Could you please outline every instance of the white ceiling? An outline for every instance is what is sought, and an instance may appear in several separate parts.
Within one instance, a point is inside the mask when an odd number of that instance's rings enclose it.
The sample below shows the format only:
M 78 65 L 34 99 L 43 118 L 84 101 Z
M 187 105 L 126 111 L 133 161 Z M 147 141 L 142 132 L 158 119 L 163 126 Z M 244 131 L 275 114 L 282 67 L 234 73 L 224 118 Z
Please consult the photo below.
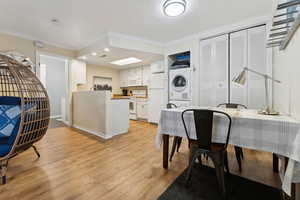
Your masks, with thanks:
M 0 0 L 0 32 L 12 33 L 34 39 L 70 48 L 80 49 L 89 45 L 95 41 L 102 35 L 108 32 L 115 32 L 163 43 L 169 42 L 196 33 L 223 25 L 235 23 L 250 18 L 271 14 L 273 0 L 187 0 L 188 7 L 185 14 L 175 18 L 166 17 L 162 11 L 163 0 L 64 0 Z M 60 24 L 54 26 L 50 21 L 54 18 L 60 19 Z
M 123 69 L 132 67 L 148 65 L 156 61 L 164 59 L 162 55 L 145 52 L 132 50 L 113 47 L 110 47 L 110 52 L 99 51 L 95 51 L 93 52 L 97 52 L 97 56 L 90 55 L 92 54 L 86 55 L 88 60 L 86 60 L 88 63 L 97 65 L 110 67 L 118 69 Z M 135 57 L 142 60 L 143 61 L 138 63 L 122 66 L 121 66 L 110 64 L 110 62 L 126 58 L 130 58 L 128 57 Z M 101 55 L 106 55 L 106 57 L 101 57 Z

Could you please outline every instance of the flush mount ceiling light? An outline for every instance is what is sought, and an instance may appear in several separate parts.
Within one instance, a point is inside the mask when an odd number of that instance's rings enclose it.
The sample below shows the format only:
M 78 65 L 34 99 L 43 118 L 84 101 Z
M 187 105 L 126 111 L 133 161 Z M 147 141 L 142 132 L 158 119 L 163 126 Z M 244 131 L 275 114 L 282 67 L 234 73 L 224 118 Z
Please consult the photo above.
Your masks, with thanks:
M 106 52 L 110 52 L 110 49 L 108 48 L 104 48 L 105 53 Z
M 79 59 L 86 60 L 88 58 L 86 56 L 83 56 L 79 57 Z
M 137 63 L 141 62 L 142 60 L 132 57 L 129 58 L 118 60 L 111 62 L 110 63 L 112 64 L 121 66 L 126 65 Z
M 180 15 L 184 13 L 186 8 L 186 1 L 184 0 L 168 0 L 164 3 L 163 8 L 163 10 L 166 15 L 171 17 L 175 17 Z
M 96 56 L 97 56 L 97 53 L 96 52 L 92 52 L 91 55 Z

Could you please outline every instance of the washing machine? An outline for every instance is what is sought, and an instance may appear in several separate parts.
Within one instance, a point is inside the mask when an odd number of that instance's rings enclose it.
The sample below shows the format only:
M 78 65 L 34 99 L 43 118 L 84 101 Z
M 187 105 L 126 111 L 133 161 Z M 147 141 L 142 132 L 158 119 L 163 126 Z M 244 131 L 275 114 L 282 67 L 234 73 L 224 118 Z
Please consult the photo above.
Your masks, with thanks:
M 190 101 L 191 99 L 191 72 L 190 68 L 180 68 L 178 69 L 173 69 L 169 71 L 169 100 L 172 101 Z

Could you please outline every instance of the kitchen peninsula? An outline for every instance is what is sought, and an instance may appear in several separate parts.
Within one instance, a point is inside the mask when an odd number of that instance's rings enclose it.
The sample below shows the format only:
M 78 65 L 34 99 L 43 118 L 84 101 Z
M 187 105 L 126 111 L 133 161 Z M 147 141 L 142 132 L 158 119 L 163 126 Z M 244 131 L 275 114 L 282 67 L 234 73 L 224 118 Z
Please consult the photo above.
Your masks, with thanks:
M 129 99 L 125 98 L 112 98 L 112 95 L 110 91 L 82 91 L 78 92 L 73 92 L 73 127 L 81 130 L 95 135 L 105 139 L 108 139 L 116 135 L 122 134 L 128 132 L 129 124 Z

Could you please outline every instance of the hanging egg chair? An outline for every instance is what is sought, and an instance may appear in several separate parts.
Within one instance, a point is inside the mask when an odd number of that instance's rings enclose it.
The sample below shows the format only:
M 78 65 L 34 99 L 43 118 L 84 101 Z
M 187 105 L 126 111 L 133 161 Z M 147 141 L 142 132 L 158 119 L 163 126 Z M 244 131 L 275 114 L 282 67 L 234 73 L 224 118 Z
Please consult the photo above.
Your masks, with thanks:
M 31 70 L 28 59 L 20 60 L 8 55 L 0 54 L 0 176 L 4 185 L 6 182 L 6 173 L 9 159 L 30 148 L 33 148 L 38 157 L 40 156 L 34 144 L 42 138 L 45 134 L 49 125 L 50 111 L 48 95 L 44 87 L 36 76 Z

